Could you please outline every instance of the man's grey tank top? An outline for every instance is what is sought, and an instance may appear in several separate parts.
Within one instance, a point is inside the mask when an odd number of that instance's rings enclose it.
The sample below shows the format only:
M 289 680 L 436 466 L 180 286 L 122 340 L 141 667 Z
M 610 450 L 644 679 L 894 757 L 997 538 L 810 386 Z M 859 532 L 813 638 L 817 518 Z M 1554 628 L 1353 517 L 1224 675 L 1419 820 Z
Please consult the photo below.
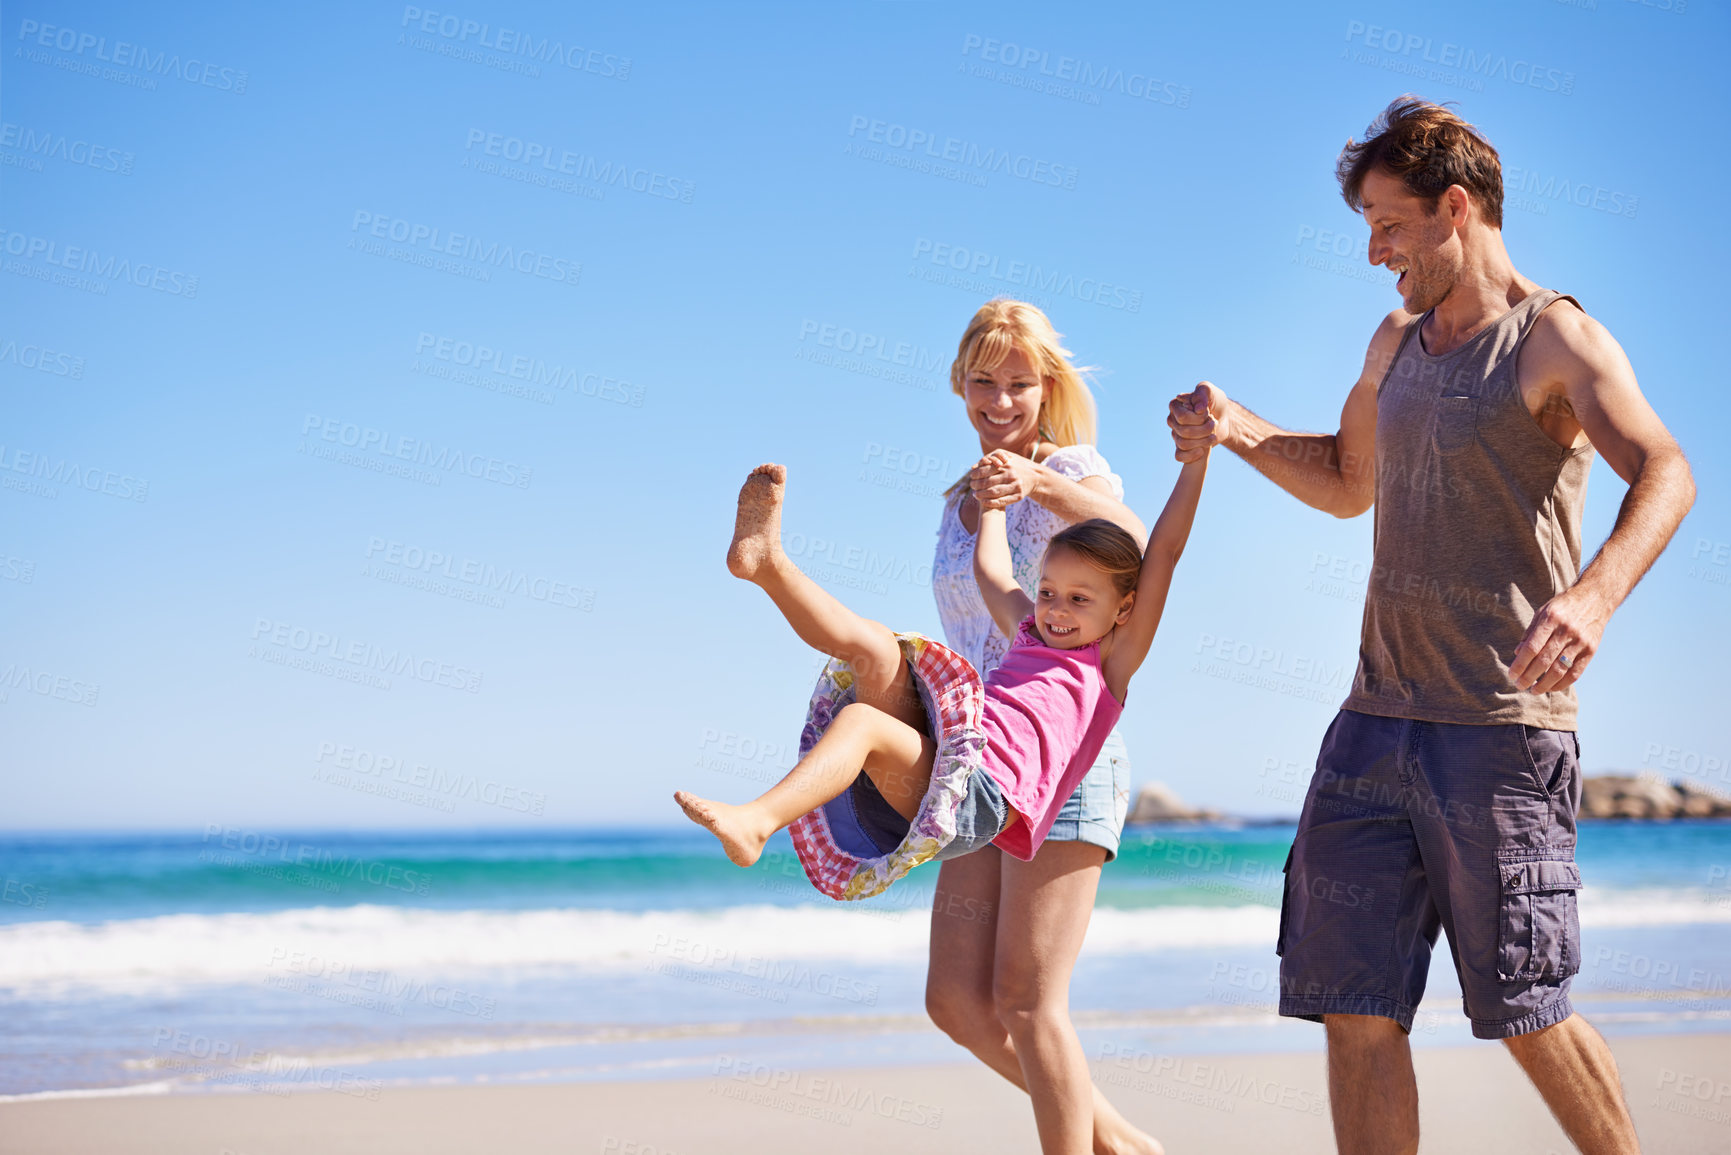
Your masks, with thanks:
M 1543 431 L 1528 410 L 1516 380 L 1516 361 L 1522 342 L 1546 307 L 1565 295 L 1539 289 L 1459 347 L 1438 357 L 1424 351 L 1419 334 L 1424 317 L 1410 323 L 1379 387 L 1377 404 L 1374 559 L 1367 587 L 1358 669 L 1344 708 L 1378 715 L 1463 724 L 1522 723 L 1545 729 L 1574 730 L 1577 706 L 1573 688 L 1539 695 L 1518 691 L 1507 673 L 1517 646 L 1539 608 L 1580 576 L 1582 508 L 1593 448 L 1560 446 Z

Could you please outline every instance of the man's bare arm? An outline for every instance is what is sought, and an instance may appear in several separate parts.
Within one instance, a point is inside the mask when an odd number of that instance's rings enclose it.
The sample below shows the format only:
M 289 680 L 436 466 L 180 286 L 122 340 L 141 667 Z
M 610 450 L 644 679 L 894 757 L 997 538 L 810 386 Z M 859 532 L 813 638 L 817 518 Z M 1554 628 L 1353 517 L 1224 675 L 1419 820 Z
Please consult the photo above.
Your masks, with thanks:
M 1518 371 L 1523 386 L 1548 387 L 1561 395 L 1595 449 L 1629 486 L 1610 535 L 1575 584 L 1549 601 L 1537 612 L 1511 663 L 1510 674 L 1516 685 L 1538 694 L 1572 686 L 1596 653 L 1607 621 L 1662 552 L 1693 503 L 1696 492 L 1691 470 L 1677 443 L 1642 394 L 1624 351 L 1601 324 L 1575 309 L 1558 305 L 1546 310 L 1522 347 Z
M 1210 445 L 1224 445 L 1305 504 L 1343 518 L 1356 516 L 1368 510 L 1374 502 L 1376 395 L 1382 378 L 1394 356 L 1410 316 L 1398 310 L 1381 322 L 1367 349 L 1363 368 L 1343 407 L 1339 432 L 1333 435 L 1298 433 L 1284 430 L 1232 400 L 1211 383 L 1203 382 L 1211 397 L 1207 415 L 1190 410 L 1187 393 L 1171 402 L 1168 422 L 1174 438 L 1177 460 L 1190 461 Z

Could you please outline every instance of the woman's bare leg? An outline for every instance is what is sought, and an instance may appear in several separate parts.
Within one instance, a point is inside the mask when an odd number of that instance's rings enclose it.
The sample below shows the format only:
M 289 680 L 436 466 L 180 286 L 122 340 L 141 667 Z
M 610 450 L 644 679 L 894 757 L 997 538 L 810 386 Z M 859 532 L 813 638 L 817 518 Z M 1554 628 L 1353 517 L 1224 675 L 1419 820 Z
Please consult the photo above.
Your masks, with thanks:
M 912 818 L 929 784 L 936 746 L 929 735 L 873 707 L 857 702 L 844 707 L 809 753 L 777 784 L 749 804 L 729 805 L 679 791 L 674 796 L 689 818 L 710 830 L 721 842 L 730 860 L 743 868 L 755 864 L 769 837 L 812 809 L 836 797 L 849 788 L 863 768 L 885 798 L 902 816 Z
M 1009 1033 L 999 1018 L 993 992 L 999 920 L 1002 916 L 1001 869 L 1004 859 L 1000 850 L 992 847 L 942 864 L 934 896 L 926 1002 L 928 1013 L 938 1027 L 1007 1080 L 1026 1091 L 1022 1065 Z M 1092 1083 L 1092 1150 L 1098 1155 L 1161 1155 L 1162 1145 L 1124 1119 Z M 1091 911 L 1104 849 L 1089 846 L 1080 851 L 1059 849 L 1083 844 L 1047 842 L 1036 855 L 1036 862 L 1046 856 L 1082 859 L 1080 872 L 1090 880 L 1067 900 Z M 1025 953 L 1034 944 L 1024 944 L 1019 953 Z
M 735 532 L 726 560 L 731 573 L 760 587 L 768 594 L 801 639 L 819 651 L 848 663 L 857 678 L 856 700 L 878 708 L 919 730 L 926 727 L 923 708 L 894 634 L 882 624 L 859 616 L 800 571 L 780 546 L 780 516 L 787 471 L 782 465 L 764 464 L 750 473 L 739 494 Z
M 1093 1088 L 1086 1057 L 1069 1015 L 1068 997 L 1071 974 L 1087 928 L 1105 851 L 1099 847 L 1076 841 L 1045 845 L 1029 863 L 1005 855 L 1001 861 L 1001 904 L 994 964 L 994 1003 L 1019 1059 L 1045 1155 L 1083 1155 L 1091 1149 Z

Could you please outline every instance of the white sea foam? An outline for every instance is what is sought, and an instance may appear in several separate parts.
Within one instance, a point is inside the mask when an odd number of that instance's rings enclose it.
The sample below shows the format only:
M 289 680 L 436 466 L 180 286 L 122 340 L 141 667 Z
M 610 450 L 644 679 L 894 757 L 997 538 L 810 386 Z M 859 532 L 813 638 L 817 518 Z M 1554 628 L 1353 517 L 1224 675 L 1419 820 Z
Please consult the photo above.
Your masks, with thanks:
M 6 1095 L 0 1095 L 0 1103 L 7 1103 L 70 1099 L 85 1099 L 169 1094 L 177 1087 L 174 1081 L 157 1081 L 148 1083 L 100 1088 L 49 1090 Z
M 46 994 L 82 985 L 143 989 L 159 984 L 263 981 L 278 975 L 328 975 L 380 970 L 418 975 L 504 968 L 640 969 L 658 964 L 701 966 L 748 964 L 753 959 L 844 959 L 853 965 L 924 965 L 930 920 L 925 910 L 873 911 L 837 906 L 744 906 L 705 911 L 667 910 L 636 912 L 605 910 L 448 911 L 362 905 L 247 914 L 175 915 L 84 925 L 62 922 L 39 922 L 0 928 L 0 986 Z M 1096 910 L 1087 950 L 1110 953 L 1270 941 L 1275 929 L 1275 910 L 1251 907 Z
M 709 910 L 620 911 L 591 909 L 473 910 L 452 911 L 363 905 L 214 915 L 181 914 L 92 924 L 46 921 L 0 927 L 0 989 L 49 997 L 92 987 L 144 991 L 194 984 L 263 982 L 282 976 L 332 977 L 378 970 L 412 976 L 484 971 L 550 968 L 611 971 L 657 965 L 746 968 L 755 960 L 838 959 L 855 966 L 924 966 L 930 916 L 923 910 L 872 910 L 843 906 L 743 906 Z M 1273 943 L 1279 912 L 1265 905 L 1220 907 L 1099 908 L 1094 912 L 1083 954 L 1099 956 Z M 1581 895 L 1582 922 L 1587 928 L 1731 923 L 1731 904 L 1713 902 L 1705 892 L 1670 890 L 1587 892 Z
M 1608 890 L 1588 886 L 1580 892 L 1579 904 L 1582 926 L 1589 929 L 1652 926 L 1669 926 L 1702 923 L 1731 923 L 1731 891 L 1724 890 L 1657 888 Z

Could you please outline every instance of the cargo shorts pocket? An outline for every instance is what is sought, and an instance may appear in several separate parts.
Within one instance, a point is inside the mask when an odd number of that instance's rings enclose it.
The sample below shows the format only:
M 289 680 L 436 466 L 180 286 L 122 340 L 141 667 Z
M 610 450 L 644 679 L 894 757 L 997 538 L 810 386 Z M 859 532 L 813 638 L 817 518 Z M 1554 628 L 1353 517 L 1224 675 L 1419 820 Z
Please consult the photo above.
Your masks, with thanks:
M 1546 798 L 1572 797 L 1579 779 L 1578 738 L 1573 732 L 1550 730 L 1521 725 L 1522 744 L 1533 783 Z
M 1581 884 L 1578 868 L 1571 858 L 1531 858 L 1533 851 L 1527 850 L 1499 856 L 1500 888 L 1498 942 L 1498 979 L 1507 982 L 1565 978 L 1579 972 L 1580 956 L 1577 892 Z
M 1290 873 L 1295 846 L 1290 850 L 1283 866 L 1283 880 L 1282 897 L 1275 950 L 1277 957 L 1284 957 L 1287 932 L 1290 884 Z

